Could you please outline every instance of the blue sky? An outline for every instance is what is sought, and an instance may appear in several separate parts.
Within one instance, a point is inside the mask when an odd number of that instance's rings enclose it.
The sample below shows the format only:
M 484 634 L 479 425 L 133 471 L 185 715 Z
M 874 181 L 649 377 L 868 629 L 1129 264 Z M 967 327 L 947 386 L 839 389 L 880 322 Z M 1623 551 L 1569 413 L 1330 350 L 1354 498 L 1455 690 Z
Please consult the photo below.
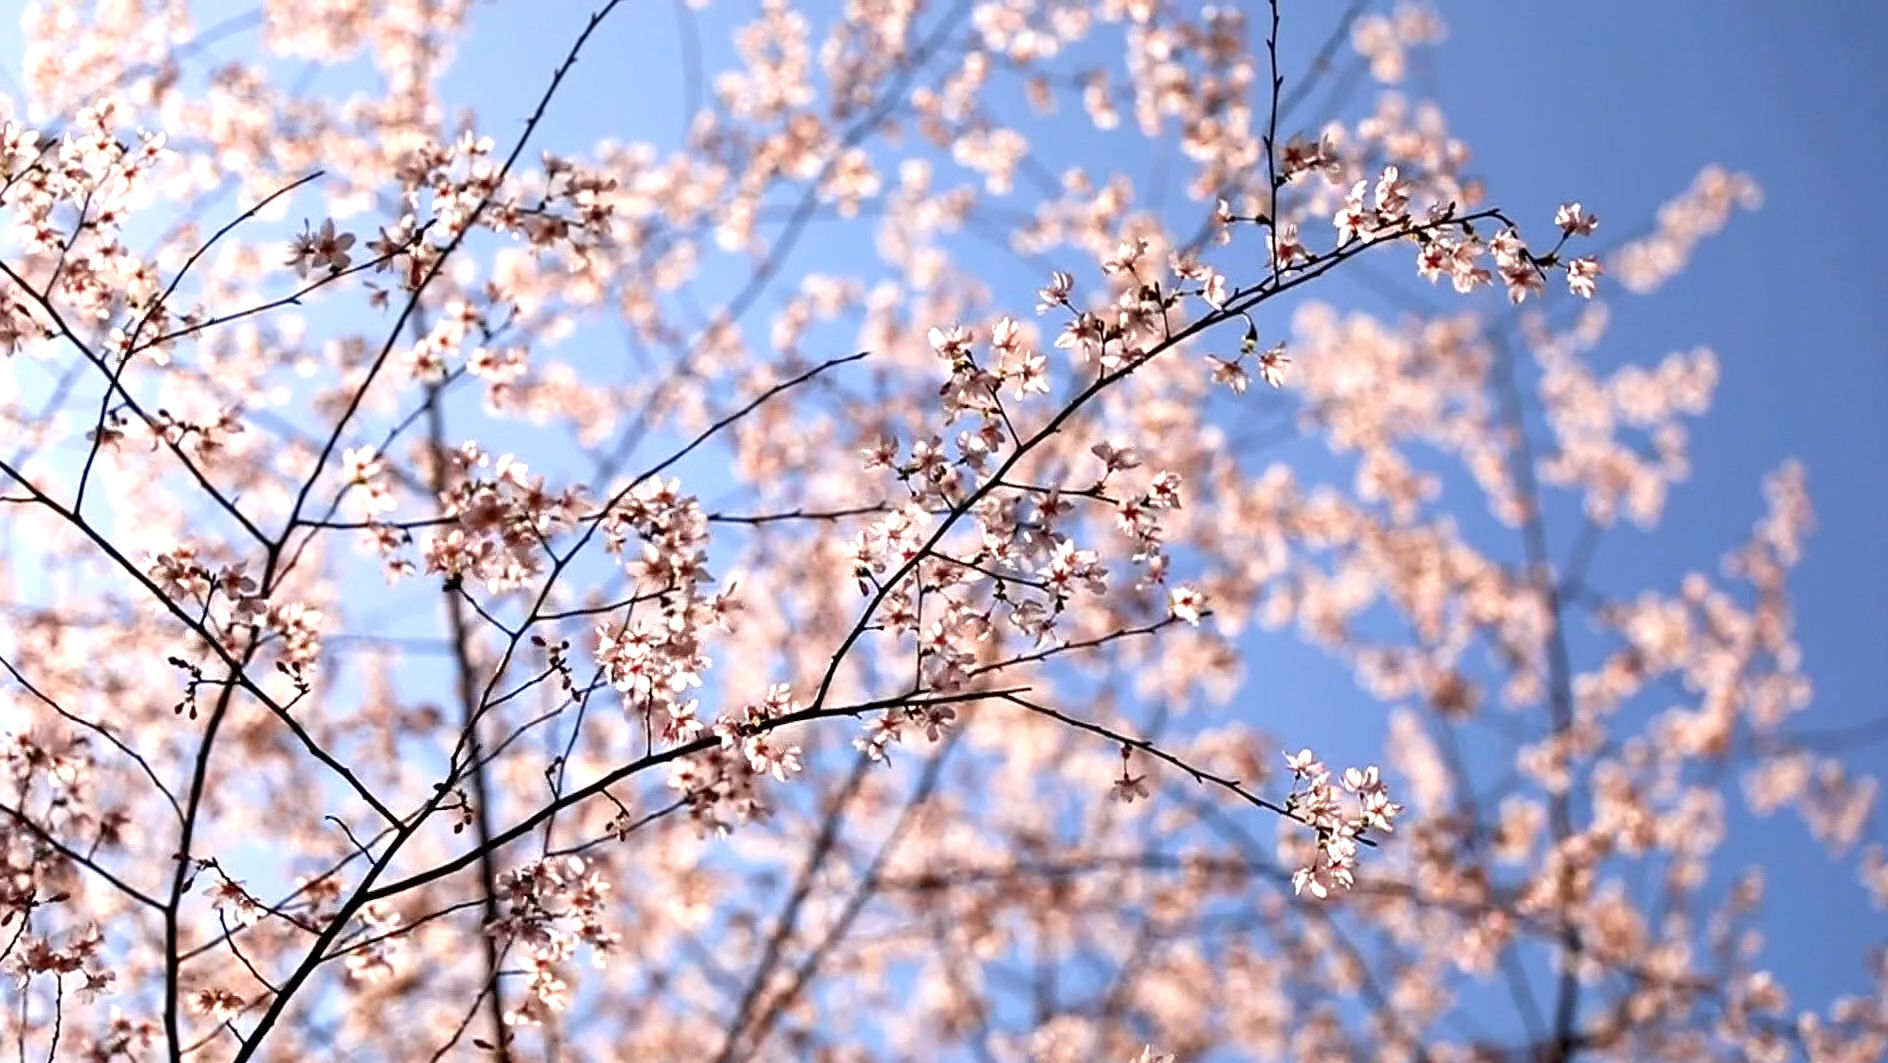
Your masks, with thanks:
M 1876 257 L 1887 242 L 1878 188 L 1888 155 L 1877 117 L 1888 112 L 1884 17 L 1873 3 L 1828 1 L 1810 5 L 1611 0 L 1574 4 L 1447 0 L 1438 6 L 1450 33 L 1410 86 L 1437 97 L 1498 203 L 1544 229 L 1556 203 L 1577 198 L 1602 218 L 1602 243 L 1638 225 L 1712 161 L 1751 173 L 1764 188 L 1765 204 L 1701 246 L 1687 271 L 1647 299 L 1610 289 L 1615 324 L 1598 358 L 1602 364 L 1645 363 L 1700 344 L 1716 350 L 1723 372 L 1712 412 L 1692 426 L 1693 475 L 1671 495 L 1660 530 L 1610 536 L 1593 566 L 1605 590 L 1670 589 L 1685 570 L 1711 572 L 1761 512 L 1760 477 L 1788 457 L 1804 461 L 1820 525 L 1794 581 L 1800 638 L 1818 697 L 1803 726 L 1832 729 L 1881 717 L 1879 647 L 1888 627 L 1888 511 L 1881 468 L 1888 455 L 1888 306 Z M 603 135 L 673 144 L 683 111 L 674 91 L 685 57 L 672 4 L 640 3 L 604 27 L 554 108 L 540 145 L 573 151 Z M 1829 883 L 1830 864 L 1784 821 L 1743 831 L 1736 850 L 1771 869 L 1772 949 L 1808 1000 L 1859 984 L 1852 958 L 1825 963 L 1823 945 L 1880 922 L 1846 878 Z M 448 98 L 477 107 L 482 127 L 506 147 L 590 7 L 567 0 L 537 4 L 504 0 L 480 12 L 447 85 Z M 1362 698 L 1342 669 L 1313 652 L 1255 638 L 1249 650 L 1299 700 L 1353 704 Z M 1318 43 L 1339 4 L 1292 0 L 1285 5 L 1286 69 Z M 1305 727 L 1304 740 L 1345 745 L 1358 740 L 1350 718 L 1305 714 L 1303 721 L 1257 720 L 1276 731 Z M 700 31 L 713 70 L 727 14 L 705 14 Z M 0 62 L 17 74 L 18 24 L 0 25 Z M 1886 745 L 1856 749 L 1855 766 L 1881 772 Z M 835 255 L 814 243 L 790 264 L 789 273 Z M 239 34 L 209 53 L 235 59 L 255 38 Z M 202 4 L 204 26 L 241 3 Z M 1090 145 L 1048 143 L 1057 154 L 1084 154 Z M 1020 288 L 1012 300 L 1026 312 L 1034 297 Z
M 1715 573 L 1717 556 L 1758 514 L 1757 478 L 1786 456 L 1803 460 L 1820 526 L 1792 583 L 1806 668 L 1816 686 L 1816 703 L 1800 724 L 1821 730 L 1882 717 L 1879 646 L 1888 626 L 1888 505 L 1882 468 L 1888 452 L 1888 313 L 1877 257 L 1888 227 L 1867 203 L 1869 184 L 1888 162 L 1879 116 L 1888 112 L 1882 8 L 1874 4 L 1655 3 L 1513 4 L 1482 0 L 1441 5 L 1451 33 L 1437 54 L 1436 85 L 1453 127 L 1475 148 L 1496 197 L 1535 217 L 1557 198 L 1579 198 L 1616 228 L 1644 219 L 1709 160 L 1751 173 L 1764 188 L 1765 204 L 1702 245 L 1686 272 L 1647 299 L 1614 294 L 1615 326 L 1602 353 L 1640 361 L 1701 343 L 1715 349 L 1723 371 L 1713 410 L 1693 427 L 1693 475 L 1671 497 L 1661 531 L 1641 541 L 1615 540 L 1599 554 L 1594 570 L 1623 588 L 1692 568 Z M 1831 947 L 1883 922 L 1846 881 L 1830 882 L 1831 865 L 1787 821 L 1755 826 L 1740 820 L 1737 848 L 1770 873 L 1771 949 L 1801 987 L 1858 988 L 1857 950 Z M 1854 749 L 1851 764 L 1879 775 L 1888 763 L 1881 744 Z

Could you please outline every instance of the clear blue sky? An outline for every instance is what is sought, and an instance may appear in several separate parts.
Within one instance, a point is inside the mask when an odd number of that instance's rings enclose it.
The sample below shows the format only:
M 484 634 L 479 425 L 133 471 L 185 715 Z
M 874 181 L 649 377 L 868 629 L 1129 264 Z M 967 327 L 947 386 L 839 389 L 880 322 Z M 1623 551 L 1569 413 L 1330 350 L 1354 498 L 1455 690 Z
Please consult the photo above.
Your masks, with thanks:
M 1715 349 L 1723 371 L 1714 409 L 1693 428 L 1693 476 L 1671 498 L 1662 530 L 1635 547 L 1620 539 L 1601 552 L 1595 569 L 1625 588 L 1693 567 L 1712 573 L 1728 535 L 1741 534 L 1758 512 L 1757 478 L 1785 456 L 1803 460 L 1820 525 L 1793 583 L 1806 668 L 1816 685 L 1816 705 L 1800 722 L 1815 729 L 1859 723 L 1888 712 L 1881 690 L 1881 647 L 1888 630 L 1888 477 L 1888 300 L 1878 260 L 1888 228 L 1867 189 L 1888 164 L 1888 141 L 1879 122 L 1888 111 L 1888 8 L 1851 0 L 1798 4 L 1603 0 L 1575 5 L 1473 1 L 1440 5 L 1451 33 L 1437 55 L 1436 84 L 1453 126 L 1475 148 L 1496 196 L 1534 218 L 1557 198 L 1579 198 L 1616 228 L 1645 218 L 1709 160 L 1751 173 L 1765 189 L 1762 210 L 1736 216 L 1724 232 L 1701 247 L 1687 272 L 1647 299 L 1614 294 L 1615 324 L 1604 354 L 1639 361 L 1702 343 Z M 1878 944 L 1888 920 L 1859 901 L 1851 881 L 1830 881 L 1828 864 L 1787 821 L 1749 829 L 1735 845 L 1770 873 L 1771 947 L 1793 982 L 1805 989 L 1859 989 L 1857 935 Z M 1888 761 L 1880 744 L 1855 750 L 1851 763 L 1880 775 Z
M 1693 475 L 1672 496 L 1658 534 L 1614 539 L 1597 558 L 1595 571 L 1608 589 L 1669 581 L 1686 568 L 1715 573 L 1717 556 L 1758 514 L 1757 478 L 1786 456 L 1804 461 L 1820 527 L 1793 582 L 1806 668 L 1816 685 L 1816 704 L 1800 723 L 1809 728 L 1836 727 L 1881 717 L 1880 647 L 1888 626 L 1888 478 L 1888 304 L 1877 259 L 1888 231 L 1881 212 L 1867 205 L 1869 183 L 1888 163 L 1885 15 L 1881 5 L 1844 0 L 1803 5 L 1612 0 L 1574 5 L 1469 0 L 1439 5 L 1451 33 L 1436 55 L 1434 86 L 1455 130 L 1472 145 L 1495 198 L 1535 218 L 1560 198 L 1580 198 L 1616 232 L 1641 221 L 1711 161 L 1751 173 L 1765 190 L 1763 209 L 1735 216 L 1724 232 L 1702 245 L 1686 272 L 1647 299 L 1613 290 L 1614 326 L 1600 357 L 1644 361 L 1700 343 L 1715 349 L 1723 372 L 1713 410 L 1692 428 Z M 1861 987 L 1859 937 L 1873 946 L 1887 924 L 1786 819 L 1758 825 L 1739 815 L 1734 852 L 1768 870 L 1771 955 L 1803 1002 Z M 1879 775 L 1888 764 L 1880 744 L 1854 750 L 1851 764 Z
M 1435 92 L 1456 132 L 1470 144 L 1495 201 L 1544 227 L 1558 201 L 1579 199 L 1602 217 L 1602 239 L 1641 223 L 1712 161 L 1755 175 L 1766 203 L 1702 245 L 1688 270 L 1649 299 L 1610 289 L 1615 323 L 1600 360 L 1647 362 L 1700 343 L 1716 350 L 1723 372 L 1713 411 L 1692 429 L 1693 476 L 1672 495 L 1661 530 L 1648 536 L 1625 531 L 1607 541 L 1595 564 L 1596 582 L 1610 590 L 1673 586 L 1684 570 L 1716 572 L 1718 560 L 1760 514 L 1759 478 L 1786 457 L 1804 461 L 1821 526 L 1794 581 L 1800 636 L 1818 699 L 1804 726 L 1832 728 L 1882 716 L 1881 647 L 1888 632 L 1888 510 L 1882 467 L 1888 459 L 1888 304 L 1876 259 L 1888 245 L 1880 188 L 1888 157 L 1879 117 L 1888 113 L 1888 17 L 1877 3 L 1829 0 L 1806 4 L 1599 0 L 1577 4 L 1462 0 L 1438 4 L 1450 35 L 1412 85 Z M 570 151 L 604 135 L 672 143 L 680 125 L 676 23 L 668 3 L 638 3 L 602 30 L 554 110 L 541 145 Z M 1884 923 L 1811 847 L 1797 843 L 1795 823 L 1781 822 L 1741 836 L 1738 851 L 1770 866 L 1774 954 L 1807 1000 L 1859 985 L 1858 951 L 1825 958 L 1824 945 Z M 449 81 L 449 97 L 478 108 L 483 129 L 507 144 L 591 6 L 574 0 L 504 1 L 477 13 L 478 28 Z M 1314 653 L 1254 643 L 1272 675 L 1302 698 L 1359 699 L 1346 674 Z M 1322 0 L 1287 0 L 1286 56 L 1307 54 L 1340 4 Z M 17 22 L 0 26 L 0 64 L 17 73 Z M 702 20 L 711 71 L 727 15 L 717 10 Z M 1857 766 L 1880 772 L 1887 759 L 1881 744 L 1855 752 Z M 211 54 L 234 59 L 255 37 L 235 36 Z M 815 245 L 788 269 L 821 261 Z M 205 11 L 240 10 L 244 5 L 222 0 Z M 1033 301 L 1026 288 L 1014 300 L 1025 311 Z

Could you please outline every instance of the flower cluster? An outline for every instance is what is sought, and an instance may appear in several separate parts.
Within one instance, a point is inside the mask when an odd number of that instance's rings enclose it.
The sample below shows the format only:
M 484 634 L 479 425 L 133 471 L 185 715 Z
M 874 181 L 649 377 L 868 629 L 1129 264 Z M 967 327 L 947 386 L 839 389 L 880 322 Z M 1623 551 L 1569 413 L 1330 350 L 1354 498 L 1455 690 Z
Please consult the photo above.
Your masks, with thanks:
M 505 1014 L 509 1025 L 538 1025 L 568 1007 L 570 989 L 558 972 L 580 947 L 589 947 L 599 968 L 619 945 L 620 936 L 606 928 L 606 909 L 611 891 L 610 883 L 580 856 L 569 855 L 538 860 L 500 873 L 498 880 L 500 915 L 485 928 L 487 933 L 505 943 L 523 947 L 526 977 L 524 1002 Z
M 625 571 L 634 577 L 640 593 L 632 600 L 630 616 L 596 625 L 597 661 L 610 685 L 624 696 L 625 706 L 657 727 L 666 742 L 688 742 L 699 736 L 703 726 L 695 714 L 699 703 L 687 694 L 699 686 L 711 662 L 701 641 L 708 630 L 727 627 L 736 605 L 732 587 L 715 595 L 706 592 L 716 581 L 707 566 L 707 526 L 697 499 L 681 492 L 679 481 L 656 478 L 637 484 L 608 509 L 600 523 L 608 552 L 622 558 Z M 636 602 L 652 602 L 654 609 L 636 613 Z
M 1329 769 L 1308 749 L 1284 755 L 1295 782 L 1285 807 L 1315 830 L 1317 842 L 1314 858 L 1292 873 L 1293 892 L 1308 892 L 1321 899 L 1336 891 L 1353 886 L 1359 841 L 1370 831 L 1389 833 L 1403 806 L 1389 800 L 1389 791 L 1376 766 L 1346 769 L 1338 782 L 1333 782 Z
M 802 749 L 778 731 L 784 718 L 795 712 L 788 685 L 774 684 L 763 701 L 746 703 L 740 711 L 716 721 L 711 730 L 717 744 L 710 748 L 675 760 L 667 784 L 682 795 L 699 830 L 726 834 L 736 825 L 767 817 L 770 810 L 761 793 L 762 781 L 770 776 L 781 783 L 802 770 Z
M 36 978 L 50 976 L 63 982 L 63 976 L 76 975 L 75 986 L 84 1001 L 111 991 L 116 974 L 103 966 L 105 940 L 96 926 L 89 926 L 64 936 L 63 942 L 35 934 L 23 934 L 16 938 L 4 962 L 4 970 L 11 975 L 17 989 L 22 989 Z
M 519 588 L 544 571 L 549 562 L 548 545 L 554 536 L 573 525 L 587 509 L 584 488 L 576 486 L 553 492 L 542 475 L 531 476 L 527 465 L 505 454 L 494 461 L 472 443 L 441 455 L 456 479 L 441 494 L 439 502 L 453 522 L 434 534 L 426 546 L 426 571 L 460 579 L 478 579 L 492 592 Z M 475 474 L 490 465 L 490 477 Z
M 957 710 L 949 702 L 921 702 L 902 706 L 880 713 L 867 722 L 861 733 L 853 741 L 853 746 L 875 762 L 889 764 L 889 745 L 902 742 L 905 727 L 914 727 L 921 731 L 929 742 L 939 742 L 957 720 Z

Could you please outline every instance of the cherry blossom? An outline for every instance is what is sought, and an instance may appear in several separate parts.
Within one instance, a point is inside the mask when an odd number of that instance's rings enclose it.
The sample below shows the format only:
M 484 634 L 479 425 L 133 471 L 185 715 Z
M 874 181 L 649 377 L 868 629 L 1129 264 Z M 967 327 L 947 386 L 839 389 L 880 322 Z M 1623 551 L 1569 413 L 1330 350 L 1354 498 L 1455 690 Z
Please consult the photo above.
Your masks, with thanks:
M 0 414 L 7 422 L 0 769 L 0 1048 L 34 1059 L 1004 1059 L 1878 1059 L 1888 1038 L 1881 957 L 1826 1000 L 1789 981 L 1764 947 L 1764 874 L 1734 844 L 1753 818 L 1827 853 L 1827 886 L 1888 905 L 1876 779 L 1805 725 L 1816 705 L 1789 591 L 1815 525 L 1809 471 L 1788 462 L 1750 492 L 1750 528 L 1688 530 L 1693 570 L 1602 572 L 1609 537 L 1656 526 L 1696 461 L 1689 434 L 1726 366 L 1704 345 L 1637 362 L 1608 348 L 1607 286 L 1652 292 L 1760 194 L 1751 178 L 1712 166 L 1635 237 L 1608 250 L 1580 201 L 1531 222 L 1475 174 L 1472 150 L 1416 87 L 1444 24 L 1426 5 L 1170 5 L 1151 1 L 679 5 L 658 19 L 620 0 L 532 11 L 567 42 L 543 70 L 505 32 L 503 5 L 270 1 L 225 23 L 201 5 L 41 1 L 25 8 L 16 93 L 0 106 Z M 1290 641 L 1355 683 L 1301 688 L 1272 665 Z M 1384 315 L 1329 301 L 1370 268 L 1408 308 Z M 643 100 L 619 126 L 595 98 L 600 70 Z

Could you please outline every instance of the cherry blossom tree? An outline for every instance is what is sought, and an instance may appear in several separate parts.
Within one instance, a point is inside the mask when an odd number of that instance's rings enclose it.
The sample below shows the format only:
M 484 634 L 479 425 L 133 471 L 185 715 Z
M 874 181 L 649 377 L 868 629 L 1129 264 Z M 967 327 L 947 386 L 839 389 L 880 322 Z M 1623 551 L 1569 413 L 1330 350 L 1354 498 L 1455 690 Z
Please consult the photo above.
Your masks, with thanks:
M 1611 291 L 1649 295 L 1759 192 L 1748 176 L 1710 167 L 1641 230 L 1569 202 L 1551 217 L 1514 216 L 1437 110 L 1397 86 L 1443 23 L 1418 5 L 1209 5 L 1141 0 L 535 5 L 568 48 L 555 68 L 499 70 L 511 110 L 473 114 L 446 91 L 456 49 L 496 7 L 459 0 L 269 0 L 219 21 L 179 0 L 34 0 L 0 134 L 0 405 L 6 541 L 0 699 L 0 1031 L 24 1058 L 104 1060 L 1510 1060 L 1878 1060 L 1888 1048 L 1888 955 L 1844 998 L 1799 1000 L 1766 963 L 1764 877 L 1730 827 L 1746 808 L 1827 847 L 1838 888 L 1888 907 L 1888 861 L 1870 815 L 1876 784 L 1799 723 L 1810 702 L 1787 584 L 1813 523 L 1804 470 L 1786 461 L 1752 493 L 1753 529 L 1723 529 L 1724 565 L 1630 588 L 1588 570 L 1604 538 L 1657 523 L 1720 370 L 1707 348 L 1611 372 L 1598 367 Z M 678 83 L 637 88 L 679 136 L 552 146 L 547 132 L 589 68 L 634 81 L 633 41 L 677 60 Z M 1350 702 L 1306 705 L 1252 650 L 1295 639 L 1355 673 Z M 1360 756 L 1322 759 L 1294 720 L 1353 718 Z M 1392 317 L 1345 305 L 1344 276 L 1397 272 Z

